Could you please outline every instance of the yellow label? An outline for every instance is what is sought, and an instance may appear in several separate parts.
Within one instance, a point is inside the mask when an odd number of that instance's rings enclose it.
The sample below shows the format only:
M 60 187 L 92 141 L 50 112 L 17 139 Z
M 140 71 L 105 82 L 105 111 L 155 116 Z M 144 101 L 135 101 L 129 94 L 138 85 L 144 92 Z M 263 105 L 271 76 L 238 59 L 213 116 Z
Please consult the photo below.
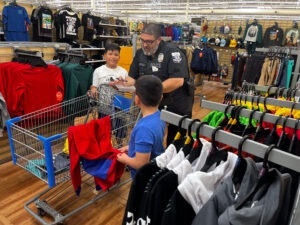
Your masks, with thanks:
M 181 137 L 181 133 L 179 132 L 178 131 L 174 139 L 175 140 L 179 140 Z
M 184 144 L 189 144 L 191 142 L 191 138 L 188 136 L 186 139 Z

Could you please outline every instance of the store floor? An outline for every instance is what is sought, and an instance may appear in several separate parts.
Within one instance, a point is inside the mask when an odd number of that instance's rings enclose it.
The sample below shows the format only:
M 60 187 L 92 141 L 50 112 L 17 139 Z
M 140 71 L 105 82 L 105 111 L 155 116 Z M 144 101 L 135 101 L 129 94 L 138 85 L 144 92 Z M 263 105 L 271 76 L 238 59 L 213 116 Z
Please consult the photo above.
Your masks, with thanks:
M 0 197 L 1 201 L 0 210 L 0 225 L 36 225 L 40 223 L 23 208 L 26 203 L 47 188 L 47 184 L 21 168 L 12 164 L 12 162 L 7 162 L 0 165 Z M 94 224 L 101 225 L 117 225 L 121 224 L 131 182 L 129 182 L 111 191 L 106 195 L 86 208 L 74 214 L 64 221 L 67 225 L 90 225 Z M 204 81 L 203 85 L 197 88 L 197 93 L 193 110 L 193 118 L 203 118 L 210 110 L 200 108 L 200 98 L 199 94 L 206 96 L 207 100 L 221 102 L 228 87 L 219 82 L 209 81 Z M 77 208 L 76 203 L 68 205 L 69 197 L 65 192 L 71 185 L 66 188 L 67 183 L 62 186 L 56 186 L 48 195 L 56 201 L 60 208 L 66 208 L 68 213 L 73 207 Z M 3 160 L 8 161 L 10 156 L 7 137 L 0 138 L 0 153 Z M 83 196 L 79 196 L 82 205 L 87 202 Z M 91 196 L 96 198 L 96 193 L 89 191 Z M 69 192 L 74 195 L 71 187 Z M 62 210 L 61 212 L 66 212 Z

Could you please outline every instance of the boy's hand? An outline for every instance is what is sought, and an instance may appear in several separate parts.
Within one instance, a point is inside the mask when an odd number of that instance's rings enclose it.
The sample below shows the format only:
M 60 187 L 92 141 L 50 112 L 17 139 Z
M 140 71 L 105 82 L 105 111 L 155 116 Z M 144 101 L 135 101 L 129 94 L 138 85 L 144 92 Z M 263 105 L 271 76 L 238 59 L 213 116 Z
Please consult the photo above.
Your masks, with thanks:
M 122 147 L 118 149 L 120 152 L 124 153 L 128 152 L 129 145 L 128 147 L 128 145 L 123 147 Z

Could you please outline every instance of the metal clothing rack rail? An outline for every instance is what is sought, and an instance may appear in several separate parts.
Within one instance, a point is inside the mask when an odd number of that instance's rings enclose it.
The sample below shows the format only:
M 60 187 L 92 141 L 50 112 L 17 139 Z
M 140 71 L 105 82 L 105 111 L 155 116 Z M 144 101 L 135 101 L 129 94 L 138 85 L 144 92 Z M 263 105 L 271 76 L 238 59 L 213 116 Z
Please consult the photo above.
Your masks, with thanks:
M 241 93 L 233 93 L 233 99 L 237 99 L 239 101 L 249 101 L 257 103 L 257 102 L 263 104 L 277 106 L 288 108 L 292 108 L 298 110 L 300 109 L 300 103 L 294 102 L 293 101 L 281 100 L 268 97 L 257 96 L 253 96 Z
M 275 163 L 300 173 L 300 166 L 299 168 L 300 161 L 300 157 L 290 154 L 278 149 L 279 148 L 274 148 L 270 154 L 268 160 Z M 265 153 L 269 146 L 254 141 L 247 138 L 243 145 L 243 151 L 250 153 L 261 158 L 264 158 Z M 232 147 L 237 148 L 242 138 L 243 137 L 221 130 L 216 133 L 216 141 L 223 143 Z M 179 125 L 179 121 L 183 117 L 179 115 L 165 110 L 161 110 L 161 119 L 167 122 L 175 125 Z M 203 125 L 200 130 L 200 134 L 206 137 L 211 138 L 213 132 L 215 128 L 211 126 L 207 125 Z M 186 119 L 182 121 L 181 127 L 187 129 L 189 124 L 193 119 Z M 200 122 L 195 122 L 192 126 L 191 130 L 194 132 L 196 131 L 196 126 L 198 126 Z
M 201 105 L 202 109 L 203 108 L 220 111 L 221 112 L 225 112 L 226 108 L 228 105 L 211 101 L 206 100 L 202 100 Z M 263 120 L 264 122 L 275 123 L 279 116 L 268 113 L 266 113 L 263 118 Z M 287 127 L 294 128 L 296 124 L 297 120 L 292 118 L 286 118 L 286 125 Z M 252 110 L 245 109 L 241 109 L 241 110 L 238 115 L 249 118 L 252 111 Z M 261 117 L 263 113 L 263 112 L 258 111 L 253 115 L 253 119 L 255 119 L 259 120 Z M 278 122 L 278 125 L 282 125 L 284 123 L 285 119 L 285 118 L 280 118 Z M 227 110 L 227 113 L 231 113 L 233 107 L 229 107 Z
M 247 81 L 243 81 L 242 88 L 249 86 L 250 87 L 254 87 L 256 92 L 257 91 L 265 92 L 269 91 L 269 93 L 276 93 L 276 91 L 277 91 L 279 87 L 275 87 L 275 86 L 273 87 L 260 85 L 256 84 L 248 83 Z M 296 90 L 296 92 L 295 96 L 300 96 L 300 90 Z M 283 94 L 286 94 L 288 90 L 289 89 L 284 89 L 283 92 Z
M 68 48 L 69 44 L 65 43 L 53 42 L 0 42 L 0 48 L 5 48 L 12 47 L 10 48 L 28 47 L 50 47 L 59 49 L 60 48 L 64 49 Z

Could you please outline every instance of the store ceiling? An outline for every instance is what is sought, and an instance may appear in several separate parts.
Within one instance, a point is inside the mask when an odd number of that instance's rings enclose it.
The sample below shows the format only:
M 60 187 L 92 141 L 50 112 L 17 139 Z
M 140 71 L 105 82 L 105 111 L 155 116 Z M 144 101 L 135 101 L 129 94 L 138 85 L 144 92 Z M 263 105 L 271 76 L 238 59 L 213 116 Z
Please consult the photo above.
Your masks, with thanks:
M 127 16 L 132 19 L 141 20 L 162 20 L 166 18 L 170 20 L 171 17 L 174 22 L 181 21 L 190 20 L 191 17 L 207 16 L 222 19 L 224 15 L 225 17 L 239 16 L 247 16 L 251 15 L 263 17 L 271 16 L 268 18 L 284 16 L 285 17 L 292 17 L 297 20 L 300 15 L 300 0 L 251 0 L 244 1 L 246 0 L 205 0 L 207 1 L 199 0 L 49 0 L 45 3 L 59 5 L 68 4 L 77 9 L 83 11 L 92 10 L 99 13 L 107 13 L 122 16 Z

